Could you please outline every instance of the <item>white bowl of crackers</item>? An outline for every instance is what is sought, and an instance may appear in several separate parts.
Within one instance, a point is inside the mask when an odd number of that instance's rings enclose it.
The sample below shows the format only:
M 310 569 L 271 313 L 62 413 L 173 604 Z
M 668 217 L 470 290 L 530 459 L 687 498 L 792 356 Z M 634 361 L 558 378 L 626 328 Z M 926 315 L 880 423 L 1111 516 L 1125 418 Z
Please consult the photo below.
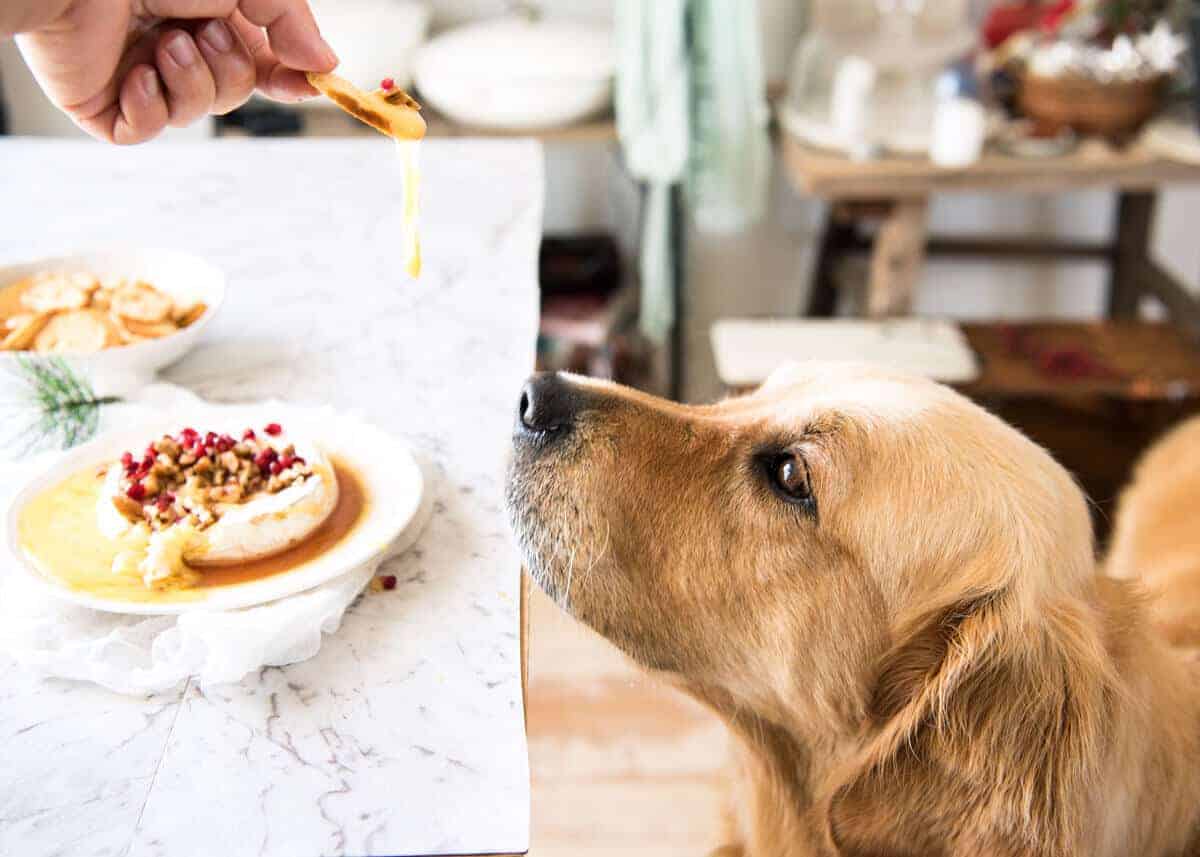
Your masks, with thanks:
M 148 376 L 175 362 L 194 347 L 226 296 L 225 274 L 208 262 L 189 254 L 161 249 L 89 252 L 0 266 L 0 363 L 24 355 L 62 357 L 95 376 Z

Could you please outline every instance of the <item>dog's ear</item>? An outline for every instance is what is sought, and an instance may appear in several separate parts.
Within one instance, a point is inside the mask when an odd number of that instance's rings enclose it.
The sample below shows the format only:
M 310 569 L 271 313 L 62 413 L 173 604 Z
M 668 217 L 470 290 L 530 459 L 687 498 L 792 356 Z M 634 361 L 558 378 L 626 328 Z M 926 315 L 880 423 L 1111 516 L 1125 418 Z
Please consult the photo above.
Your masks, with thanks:
M 1042 603 L 1036 623 L 1023 619 L 1012 594 L 1002 588 L 948 600 L 902 624 L 877 667 L 861 749 L 825 786 L 830 836 L 843 855 L 891 857 L 953 853 L 1044 854 L 1078 853 L 1089 835 L 1088 802 L 1097 779 L 1118 690 L 1098 634 L 1095 613 L 1080 602 L 1067 599 Z
M 931 706 L 946 698 L 956 682 L 962 679 L 966 670 L 999 631 L 991 611 L 999 595 L 992 592 L 960 599 L 924 612 L 904 623 L 894 644 L 879 663 L 867 714 L 878 727 L 895 729 L 915 726 Z
M 868 707 L 868 737 L 863 750 L 845 771 L 830 800 L 828 817 L 830 836 L 843 857 L 913 857 L 946 853 L 947 831 L 931 821 L 938 813 L 932 803 L 953 793 L 953 787 L 922 752 L 927 731 L 949 715 L 950 702 L 958 689 L 984 662 L 987 649 L 999 631 L 1000 592 L 987 592 L 950 601 L 926 610 L 902 623 L 890 648 L 879 663 Z

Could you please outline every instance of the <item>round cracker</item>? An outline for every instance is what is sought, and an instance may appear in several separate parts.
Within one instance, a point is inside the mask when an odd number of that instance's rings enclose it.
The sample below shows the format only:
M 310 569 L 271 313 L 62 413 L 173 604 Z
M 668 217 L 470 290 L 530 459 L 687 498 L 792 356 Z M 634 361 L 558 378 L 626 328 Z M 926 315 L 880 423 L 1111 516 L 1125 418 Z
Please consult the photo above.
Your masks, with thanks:
M 110 306 L 112 312 L 132 321 L 152 324 L 162 322 L 170 316 L 174 307 L 172 300 L 149 284 L 139 282 L 121 287 L 113 293 Z
M 38 279 L 21 294 L 20 303 L 35 313 L 40 313 L 82 309 L 89 304 L 89 291 L 74 283 L 66 277 L 53 276 Z
M 83 309 L 60 313 L 51 318 L 33 341 L 33 349 L 39 353 L 94 353 L 121 343 L 115 327 L 104 313 L 93 309 Z

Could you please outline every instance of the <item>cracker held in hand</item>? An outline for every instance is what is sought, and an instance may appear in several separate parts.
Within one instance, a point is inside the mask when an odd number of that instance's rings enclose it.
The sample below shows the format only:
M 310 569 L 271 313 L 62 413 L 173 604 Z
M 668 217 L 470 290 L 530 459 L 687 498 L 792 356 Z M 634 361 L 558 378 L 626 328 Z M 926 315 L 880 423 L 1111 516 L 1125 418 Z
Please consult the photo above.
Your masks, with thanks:
M 420 105 L 401 89 L 388 85 L 391 81 L 384 81 L 384 87 L 373 92 L 368 92 L 360 89 L 345 79 L 335 74 L 310 72 L 306 74 L 309 83 L 345 111 L 384 134 L 399 140 L 420 140 L 426 135 L 426 123 L 419 113 Z

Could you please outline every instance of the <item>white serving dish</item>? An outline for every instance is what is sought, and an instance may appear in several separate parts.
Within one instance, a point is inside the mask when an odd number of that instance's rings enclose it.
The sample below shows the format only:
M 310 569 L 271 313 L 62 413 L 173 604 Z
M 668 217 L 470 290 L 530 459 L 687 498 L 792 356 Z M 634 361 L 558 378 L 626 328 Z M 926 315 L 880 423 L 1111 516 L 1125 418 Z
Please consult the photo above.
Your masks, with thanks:
M 224 301 L 226 293 L 226 277 L 220 269 L 196 256 L 176 251 L 149 249 L 131 249 L 86 252 L 0 266 L 0 288 L 40 272 L 84 272 L 102 276 L 116 276 L 144 280 L 171 297 L 186 302 L 202 301 L 209 307 L 200 318 L 179 332 L 163 338 L 104 350 L 93 354 L 61 355 L 69 363 L 102 386 L 118 387 L 125 383 L 148 379 L 161 369 L 177 361 L 195 346 Z M 24 352 L 0 352 L 0 369 L 10 365 Z
M 312 7 L 323 36 L 339 56 L 338 74 L 360 87 L 369 90 L 376 89 L 384 78 L 392 78 L 400 89 L 410 87 L 415 55 L 427 36 L 431 15 L 430 4 L 416 0 L 314 0 Z M 308 107 L 329 107 L 326 99 L 310 99 L 299 104 Z
M 607 108 L 612 100 L 615 57 L 612 31 L 600 25 L 587 25 L 549 20 L 530 21 L 520 17 L 506 17 L 457 28 L 429 41 L 417 54 L 413 77 L 420 96 L 439 112 L 461 124 L 501 130 L 525 130 L 563 126 L 589 117 Z
M 330 409 L 279 405 L 222 406 L 204 405 L 192 406 L 106 434 L 63 455 L 47 470 L 31 478 L 18 489 L 4 515 L 5 547 L 13 559 L 12 565 L 52 596 L 92 609 L 125 614 L 160 615 L 245 608 L 269 602 L 312 589 L 359 567 L 384 554 L 418 517 L 426 487 L 422 471 L 410 448 L 402 441 L 357 418 L 338 415 Z M 354 529 L 328 551 L 293 570 L 249 582 L 207 589 L 198 600 L 175 603 L 118 602 L 73 590 L 41 572 L 20 548 L 18 525 L 22 510 L 34 496 L 73 474 L 117 459 L 124 450 L 141 448 L 149 438 L 179 431 L 186 424 L 230 432 L 272 421 L 304 425 L 306 434 L 327 454 L 347 462 L 360 475 L 367 498 L 364 516 Z

